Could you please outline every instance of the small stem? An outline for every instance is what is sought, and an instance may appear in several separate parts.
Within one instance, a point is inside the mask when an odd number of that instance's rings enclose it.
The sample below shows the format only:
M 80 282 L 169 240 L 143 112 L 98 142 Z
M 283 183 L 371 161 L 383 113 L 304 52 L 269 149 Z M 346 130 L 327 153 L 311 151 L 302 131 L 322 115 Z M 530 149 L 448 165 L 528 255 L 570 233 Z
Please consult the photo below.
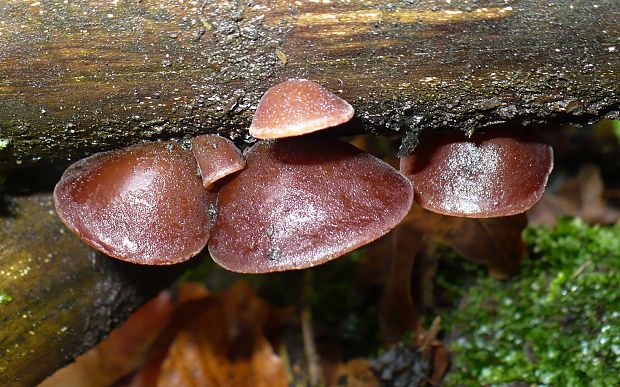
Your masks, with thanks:
M 303 309 L 301 315 L 301 326 L 304 350 L 309 381 L 309 386 L 316 386 L 319 384 L 320 374 L 320 370 L 319 359 L 314 340 L 314 334 L 312 326 L 312 318 L 311 301 L 313 290 L 313 274 L 312 270 L 305 270 L 304 275 L 304 285 L 302 297 L 303 303 Z

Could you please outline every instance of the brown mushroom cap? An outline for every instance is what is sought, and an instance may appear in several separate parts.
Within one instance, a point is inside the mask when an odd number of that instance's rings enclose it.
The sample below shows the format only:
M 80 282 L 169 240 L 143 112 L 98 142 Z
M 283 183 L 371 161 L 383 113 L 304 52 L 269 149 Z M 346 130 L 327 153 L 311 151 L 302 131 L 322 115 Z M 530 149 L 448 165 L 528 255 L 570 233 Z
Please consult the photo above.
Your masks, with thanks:
M 414 187 L 416 201 L 425 209 L 445 215 L 479 218 L 484 218 L 514 215 L 526 211 L 540 200 L 553 167 L 553 152 L 550 146 L 522 137 L 517 137 L 511 132 L 504 129 L 475 134 L 471 139 L 457 133 L 443 134 L 433 133 L 423 136 L 414 154 L 401 159 L 401 172 L 410 178 Z
M 223 137 L 215 135 L 200 135 L 191 140 L 192 150 L 197 162 L 203 182 L 204 188 L 211 189 L 214 183 L 220 179 L 228 175 L 238 171 L 245 167 L 245 160 L 242 155 L 240 150 L 235 146 L 233 142 Z
M 297 136 L 317 131 L 342 124 L 353 118 L 354 110 L 351 105 L 325 88 L 312 81 L 304 79 L 293 79 L 285 81 L 270 88 L 263 96 L 260 101 L 249 129 L 251 135 L 260 139 L 272 139 Z
M 384 235 L 406 215 L 412 203 L 413 195 L 411 183 L 391 166 L 347 143 L 337 140 L 325 138 L 304 137 L 257 143 L 246 153 L 247 167 L 220 190 L 218 198 L 218 211 L 209 246 L 210 255 L 218 264 L 232 271 L 251 273 L 260 273 L 312 267 L 340 256 Z
M 54 191 L 54 201 L 60 219 L 87 244 L 112 257 L 139 264 L 171 264 L 181 262 L 195 255 L 203 249 L 208 240 L 210 223 L 208 211 L 209 205 L 215 201 L 215 195 L 207 192 L 202 185 L 201 179 L 196 175 L 196 162 L 191 151 L 184 149 L 174 141 L 142 144 L 118 150 L 96 154 L 73 164 L 66 170 Z

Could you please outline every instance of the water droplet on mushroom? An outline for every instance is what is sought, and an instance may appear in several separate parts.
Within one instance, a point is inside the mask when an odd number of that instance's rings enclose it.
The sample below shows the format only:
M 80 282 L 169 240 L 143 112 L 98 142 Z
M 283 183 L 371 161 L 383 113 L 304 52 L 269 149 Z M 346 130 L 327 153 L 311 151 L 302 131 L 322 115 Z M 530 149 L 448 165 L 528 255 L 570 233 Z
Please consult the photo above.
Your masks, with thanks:
M 267 227 L 265 231 L 266 235 L 270 238 L 272 238 L 274 233 L 273 226 L 271 226 L 271 225 Z
M 281 257 L 282 253 L 280 247 L 276 245 L 271 245 L 267 253 L 267 258 L 270 260 L 279 260 Z

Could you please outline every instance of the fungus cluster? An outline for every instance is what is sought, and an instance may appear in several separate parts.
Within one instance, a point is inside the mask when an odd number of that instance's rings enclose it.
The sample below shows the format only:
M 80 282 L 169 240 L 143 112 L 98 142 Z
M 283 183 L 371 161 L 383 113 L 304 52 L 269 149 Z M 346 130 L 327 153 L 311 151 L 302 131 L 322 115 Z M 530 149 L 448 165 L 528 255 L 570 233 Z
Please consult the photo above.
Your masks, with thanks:
M 173 141 L 140 144 L 123 149 L 97 154 L 75 163 L 66 170 L 54 191 L 54 199 L 60 219 L 87 244 L 112 257 L 139 264 L 171 264 L 184 261 L 197 254 L 207 245 L 212 258 L 223 267 L 236 272 L 259 273 L 306 268 L 329 261 L 382 236 L 399 223 L 408 212 L 414 199 L 428 210 L 455 216 L 484 217 L 501 216 L 523 212 L 539 200 L 552 167 L 552 151 L 548 146 L 501 132 L 484 134 L 472 140 L 453 136 L 423 138 L 417 153 L 401 159 L 401 172 L 381 160 L 343 141 L 308 134 L 344 123 L 353 118 L 353 107 L 315 82 L 296 78 L 274 86 L 262 97 L 250 127 L 251 134 L 260 140 L 242 154 L 229 140 L 213 135 L 198 136 L 191 141 L 191 151 Z
M 142 144 L 119 150 L 97 154 L 69 166 L 54 190 L 55 204 L 61 220 L 89 245 L 115 258 L 141 264 L 169 264 L 184 261 L 197 254 L 208 243 L 212 258 L 225 268 L 239 272 L 257 273 L 306 268 L 340 256 L 385 234 L 405 217 L 413 201 L 413 189 L 409 180 L 398 171 L 379 159 L 341 140 L 308 136 L 296 137 L 341 124 L 353 117 L 353 107 L 315 82 L 297 79 L 287 81 L 273 87 L 261 99 L 250 129 L 255 137 L 268 140 L 258 142 L 243 154 L 228 140 L 214 135 L 198 136 L 192 140 L 190 151 L 173 141 Z

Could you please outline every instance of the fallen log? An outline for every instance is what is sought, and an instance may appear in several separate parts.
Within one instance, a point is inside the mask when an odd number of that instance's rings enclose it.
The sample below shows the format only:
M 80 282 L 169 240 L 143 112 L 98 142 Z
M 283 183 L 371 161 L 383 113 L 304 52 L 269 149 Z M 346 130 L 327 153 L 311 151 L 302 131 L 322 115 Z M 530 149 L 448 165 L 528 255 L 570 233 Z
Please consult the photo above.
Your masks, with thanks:
M 152 297 L 160 290 L 168 286 L 187 265 L 168 267 L 152 267 L 133 265 L 112 259 L 92 250 L 66 229 L 55 214 L 51 194 L 40 194 L 23 197 L 7 197 L 0 207 L 2 215 L 0 219 L 0 327 L 0 386 L 29 386 L 34 385 L 97 343 L 114 327 L 124 320 L 131 311 Z
M 286 78 L 303 77 L 316 80 L 351 102 L 357 110 L 359 130 L 405 135 L 405 153 L 418 130 L 448 126 L 467 131 L 500 122 L 581 122 L 618 117 L 620 109 L 620 8 L 615 0 L 587 2 L 519 0 L 511 1 L 445 2 L 404 0 L 383 2 L 305 1 L 178 1 L 94 2 L 84 0 L 67 2 L 6 2 L 0 8 L 0 169 L 11 169 L 33 164 L 74 160 L 97 151 L 123 146 L 145 139 L 178 137 L 213 131 L 240 141 L 251 141 L 246 129 L 259 97 L 271 85 Z

